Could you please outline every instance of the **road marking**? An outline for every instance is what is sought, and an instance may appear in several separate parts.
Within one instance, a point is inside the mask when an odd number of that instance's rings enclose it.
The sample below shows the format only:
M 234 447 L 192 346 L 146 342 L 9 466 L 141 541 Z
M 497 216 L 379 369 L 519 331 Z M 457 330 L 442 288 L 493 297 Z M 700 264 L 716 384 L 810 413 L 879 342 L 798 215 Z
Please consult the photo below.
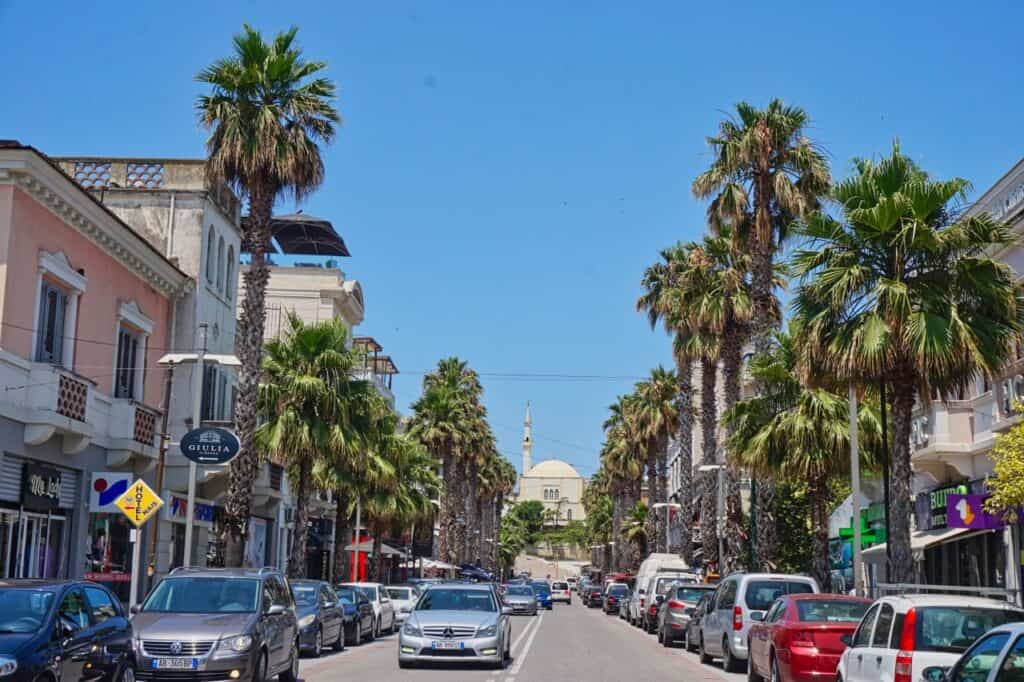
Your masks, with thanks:
M 538 624 L 541 617 L 543 616 L 537 616 L 530 621 L 524 629 L 514 641 L 510 650 L 510 653 L 514 654 L 523 638 L 527 635 L 534 626 Z
M 515 662 L 510 672 L 509 682 L 512 682 L 512 677 L 518 674 L 525 660 L 536 635 L 540 628 L 543 616 L 539 616 L 536 625 L 525 643 L 522 651 L 515 658 Z

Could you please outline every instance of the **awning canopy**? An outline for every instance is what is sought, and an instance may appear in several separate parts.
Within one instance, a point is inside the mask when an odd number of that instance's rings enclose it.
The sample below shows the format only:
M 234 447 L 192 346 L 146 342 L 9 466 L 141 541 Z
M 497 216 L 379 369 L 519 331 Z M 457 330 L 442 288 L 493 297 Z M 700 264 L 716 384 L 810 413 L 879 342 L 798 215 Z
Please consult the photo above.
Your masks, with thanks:
M 917 531 L 911 534 L 911 549 L 912 553 L 922 552 L 929 547 L 949 541 L 969 533 L 979 532 L 966 528 L 946 528 L 923 531 Z M 887 543 L 880 543 L 862 551 L 862 557 L 867 561 L 876 562 L 885 560 Z
M 381 548 L 381 552 L 383 556 L 404 556 L 403 552 L 388 545 L 382 543 Z M 358 545 L 358 551 L 369 555 L 373 555 L 373 540 L 365 540 Z M 345 551 L 354 552 L 357 550 L 356 544 L 352 543 L 345 547 Z
M 456 570 L 458 567 L 439 560 L 424 558 L 422 560 L 422 568 L 425 570 Z M 414 559 L 410 561 L 401 563 L 401 567 L 408 568 L 419 568 L 421 559 Z
M 281 253 L 289 255 L 329 256 L 351 256 L 343 239 L 335 230 L 331 222 L 325 219 L 300 213 L 275 216 L 271 219 L 271 243 L 267 249 L 272 253 Z M 250 252 L 249 245 L 243 241 L 242 252 Z M 243 227 L 247 224 L 249 217 L 243 216 L 242 221 Z

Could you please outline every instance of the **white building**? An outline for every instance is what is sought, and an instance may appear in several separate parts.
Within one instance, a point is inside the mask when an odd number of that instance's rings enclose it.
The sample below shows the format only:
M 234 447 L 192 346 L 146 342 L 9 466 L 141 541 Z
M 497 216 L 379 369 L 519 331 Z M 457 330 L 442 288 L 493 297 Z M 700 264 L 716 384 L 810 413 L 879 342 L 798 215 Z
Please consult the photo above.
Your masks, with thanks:
M 522 446 L 522 467 L 516 501 L 529 501 L 534 500 L 542 502 L 554 525 L 563 525 L 571 521 L 585 521 L 585 512 L 582 502 L 585 480 L 569 463 L 558 459 L 547 459 L 533 466 L 532 459 L 532 423 L 529 405 L 527 406 L 524 424 L 524 434 Z

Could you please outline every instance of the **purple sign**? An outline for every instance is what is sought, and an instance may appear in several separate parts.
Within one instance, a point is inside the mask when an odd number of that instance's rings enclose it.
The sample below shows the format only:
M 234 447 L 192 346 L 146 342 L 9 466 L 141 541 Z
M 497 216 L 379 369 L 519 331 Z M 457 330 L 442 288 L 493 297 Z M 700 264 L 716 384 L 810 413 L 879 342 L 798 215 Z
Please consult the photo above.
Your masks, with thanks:
M 1005 525 L 999 516 L 984 511 L 983 503 L 989 495 L 971 494 L 949 494 L 947 498 L 947 527 L 952 528 L 987 529 L 996 529 L 1001 528 Z

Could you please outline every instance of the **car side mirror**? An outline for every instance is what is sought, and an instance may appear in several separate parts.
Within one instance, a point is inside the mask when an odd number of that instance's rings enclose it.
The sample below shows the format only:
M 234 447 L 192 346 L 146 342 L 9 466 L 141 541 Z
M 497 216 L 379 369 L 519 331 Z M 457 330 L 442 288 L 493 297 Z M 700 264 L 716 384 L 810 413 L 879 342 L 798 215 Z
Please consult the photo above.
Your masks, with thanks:
M 504 604 L 501 608 L 501 615 L 512 615 L 513 611 L 512 607 L 505 605 Z
M 131 615 L 133 615 L 138 614 L 141 610 L 141 609 L 140 605 L 136 604 L 130 607 L 129 611 Z
M 765 615 L 763 612 L 755 612 L 750 613 L 751 620 L 756 621 L 764 621 Z
M 848 647 L 853 647 L 853 637 L 849 634 L 844 634 L 839 637 L 841 642 Z
M 943 682 L 947 679 L 946 672 L 947 669 L 937 666 L 926 667 L 922 672 L 922 678 L 927 682 Z
M 273 604 L 267 609 L 266 614 L 271 616 L 284 614 L 287 610 L 285 606 L 278 604 Z
M 665 600 L 665 596 L 660 594 L 655 597 L 656 604 L 661 605 Z

